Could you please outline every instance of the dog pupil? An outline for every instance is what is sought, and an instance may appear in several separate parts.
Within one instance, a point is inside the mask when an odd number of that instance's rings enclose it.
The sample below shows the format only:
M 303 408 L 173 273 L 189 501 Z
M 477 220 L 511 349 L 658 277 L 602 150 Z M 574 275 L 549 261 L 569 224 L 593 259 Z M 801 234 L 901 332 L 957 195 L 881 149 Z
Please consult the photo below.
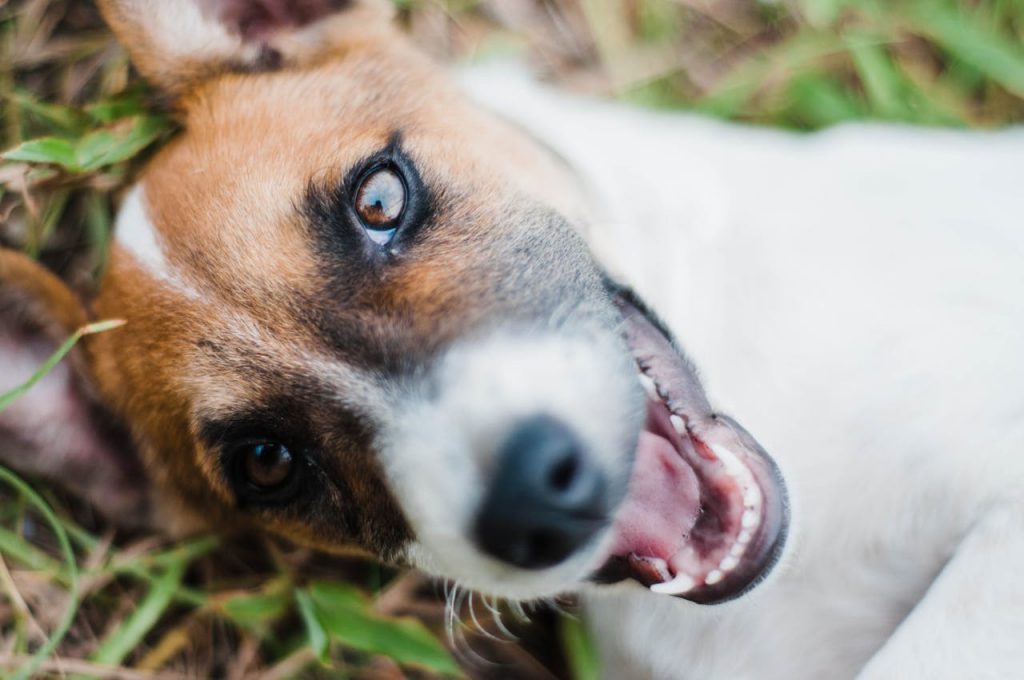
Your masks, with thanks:
M 270 488 L 280 485 L 287 479 L 292 467 L 293 459 L 291 454 L 286 447 L 275 443 L 262 443 L 250 448 L 245 461 L 247 475 L 250 482 L 255 485 L 262 488 Z

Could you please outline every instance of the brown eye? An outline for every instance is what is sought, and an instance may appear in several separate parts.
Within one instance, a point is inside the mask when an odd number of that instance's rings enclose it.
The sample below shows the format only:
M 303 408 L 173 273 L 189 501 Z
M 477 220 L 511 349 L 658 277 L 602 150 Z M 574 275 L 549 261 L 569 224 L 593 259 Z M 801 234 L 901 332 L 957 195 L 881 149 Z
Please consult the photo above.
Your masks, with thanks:
M 406 186 L 401 177 L 394 171 L 388 168 L 384 168 L 372 172 L 364 178 L 356 194 L 355 205 L 356 210 L 365 227 L 371 231 L 392 231 L 396 229 L 406 204 Z
M 291 452 L 281 444 L 273 443 L 260 443 L 249 446 L 244 453 L 243 469 L 248 482 L 261 490 L 271 490 L 281 486 L 290 479 L 295 462 Z

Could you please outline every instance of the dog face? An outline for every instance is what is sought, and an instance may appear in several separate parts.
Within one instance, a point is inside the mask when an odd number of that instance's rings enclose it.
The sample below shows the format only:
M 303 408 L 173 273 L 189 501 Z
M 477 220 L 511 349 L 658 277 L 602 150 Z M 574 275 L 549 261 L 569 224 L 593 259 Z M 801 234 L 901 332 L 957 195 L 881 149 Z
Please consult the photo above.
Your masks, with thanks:
M 97 337 L 95 343 L 122 379 L 111 399 L 130 394 L 123 406 L 131 423 L 146 423 L 145 441 L 165 441 L 169 432 L 188 436 L 174 447 L 194 456 L 154 450 L 150 458 L 168 462 L 169 479 L 204 515 L 226 506 L 258 519 L 260 524 L 327 548 L 354 542 L 386 556 L 402 555 L 418 511 L 404 512 L 388 475 L 413 474 L 431 495 L 471 507 L 484 482 L 465 473 L 486 474 L 493 449 L 519 419 L 542 413 L 566 420 L 619 403 L 591 436 L 610 477 L 622 478 L 627 469 L 621 455 L 636 426 L 636 381 L 632 377 L 599 272 L 566 217 L 505 165 L 511 156 L 553 164 L 541 154 L 504 140 L 515 133 L 475 113 L 413 55 L 387 48 L 306 70 L 224 80 L 193 96 L 203 100 L 188 112 L 184 134 L 154 160 L 123 211 L 107 284 L 96 304 L 100 316 L 124 316 L 138 332 Z M 300 492 L 255 494 L 240 456 L 251 456 L 254 444 L 287 448 L 300 475 L 289 478 Z M 440 417 L 470 408 L 481 413 L 435 434 Z M 620 398 L 588 405 L 570 397 L 571 384 L 596 396 L 611 392 Z M 515 392 L 549 380 L 567 388 L 540 391 L 551 404 Z M 456 143 L 475 136 L 500 142 L 485 147 Z M 459 399 L 431 416 L 426 402 Z M 134 395 L 166 395 L 157 409 Z M 300 118 L 291 114 L 296 102 L 308 102 Z M 443 522 L 454 527 L 470 518 L 451 516 Z M 592 361 L 567 360 L 584 352 Z M 159 336 L 160 351 L 148 347 Z M 462 448 L 464 460 L 449 458 Z
M 785 495 L 771 461 L 740 427 L 712 412 L 687 361 L 643 303 L 608 277 L 586 248 L 585 202 L 567 168 L 520 131 L 476 109 L 369 9 L 310 3 L 107 0 L 103 10 L 145 75 L 164 89 L 182 111 L 183 132 L 153 159 L 122 207 L 110 266 L 92 310 L 97 317 L 126 319 L 125 329 L 89 338 L 76 359 L 89 389 L 127 430 L 152 484 L 158 521 L 181 529 L 251 525 L 330 552 L 357 547 L 389 561 L 406 561 L 478 589 L 518 598 L 552 595 L 594 580 L 633 578 L 664 592 L 707 603 L 735 596 L 766 572 L 783 542 Z

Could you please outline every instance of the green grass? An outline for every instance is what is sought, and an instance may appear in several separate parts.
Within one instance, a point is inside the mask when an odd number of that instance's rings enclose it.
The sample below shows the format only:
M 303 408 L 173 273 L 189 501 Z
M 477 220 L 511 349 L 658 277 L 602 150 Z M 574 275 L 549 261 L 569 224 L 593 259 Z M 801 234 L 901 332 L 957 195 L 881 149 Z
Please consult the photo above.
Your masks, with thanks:
M 646 72 L 639 68 L 613 69 L 612 92 L 629 100 L 664 107 L 693 109 L 732 119 L 797 129 L 815 129 L 851 120 L 883 120 L 914 124 L 971 127 L 996 127 L 1024 119 L 1024 2 L 955 2 L 951 0 L 803 0 L 799 2 L 747 3 L 744 11 L 726 9 L 742 3 L 680 1 L 661 13 L 656 31 L 639 31 L 646 36 L 623 46 L 613 43 L 602 50 L 607 59 L 621 59 L 630 64 L 630 54 L 658 55 L 657 67 Z M 617 3 L 594 2 L 605 13 Z
M 544 76 L 571 89 L 654 107 L 697 111 L 737 121 L 809 131 L 848 121 L 878 120 L 920 125 L 992 128 L 1024 121 L 1024 0 L 748 0 L 554 0 L 541 11 L 533 0 L 518 0 L 518 12 L 503 12 L 488 0 L 401 0 L 400 19 L 423 46 L 441 56 L 472 59 L 515 50 L 524 53 Z M 182 541 L 120 533 L 56 490 L 32 486 L 0 467 L 0 677 L 209 677 L 435 677 L 458 672 L 445 646 L 443 600 L 417 575 L 398 575 L 360 559 L 325 558 L 263 538 L 239 546 L 206 536 Z M 109 37 L 91 3 L 71 0 L 0 0 L 0 221 L 0 244 L 32 254 L 88 296 L 103 269 L 116 199 L 148 156 L 174 129 Z M 505 663 L 503 677 L 542 677 L 537 657 L 557 676 L 596 677 L 594 654 L 579 623 L 568 618 L 545 629 L 549 639 L 520 648 L 491 641 L 457 621 L 452 632 L 481 655 Z M 459 615 L 498 633 L 504 625 L 470 600 Z M 75 344 L 77 334 L 40 371 L 44 372 Z M 17 391 L 0 397 L 0 410 L 21 394 Z

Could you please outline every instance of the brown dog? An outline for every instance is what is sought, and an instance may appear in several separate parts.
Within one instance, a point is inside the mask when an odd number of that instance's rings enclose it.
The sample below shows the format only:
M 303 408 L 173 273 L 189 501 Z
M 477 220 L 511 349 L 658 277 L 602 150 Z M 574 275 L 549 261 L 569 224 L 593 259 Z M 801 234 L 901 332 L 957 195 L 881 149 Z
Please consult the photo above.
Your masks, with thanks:
M 607 273 L 588 248 L 588 203 L 575 178 L 555 155 L 513 126 L 469 104 L 440 70 L 411 47 L 375 6 L 319 1 L 101 0 L 103 12 L 142 73 L 172 101 L 185 129 L 151 161 L 122 207 L 108 273 L 96 298 L 82 302 L 44 270 L 13 252 L 0 255 L 2 388 L 22 380 L 57 343 L 88 319 L 125 319 L 125 327 L 85 339 L 68 362 L 0 417 L 4 459 L 19 468 L 63 480 L 123 520 L 151 522 L 174 532 L 252 526 L 328 551 L 358 546 L 388 561 L 407 562 L 481 590 L 518 598 L 546 597 L 589 582 L 634 578 L 658 591 L 699 602 L 729 600 L 753 586 L 771 567 L 786 536 L 785 490 L 771 461 L 742 428 L 711 410 L 690 365 L 647 307 Z

